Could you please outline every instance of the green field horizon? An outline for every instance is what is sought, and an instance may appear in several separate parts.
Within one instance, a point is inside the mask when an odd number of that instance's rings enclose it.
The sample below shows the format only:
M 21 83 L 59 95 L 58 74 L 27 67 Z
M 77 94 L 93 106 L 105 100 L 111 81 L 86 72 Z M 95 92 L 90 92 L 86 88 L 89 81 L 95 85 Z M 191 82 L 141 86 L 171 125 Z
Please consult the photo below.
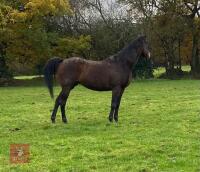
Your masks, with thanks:
M 6 87 L 0 88 L 0 157 L 0 171 L 5 172 L 11 171 L 18 172 L 36 172 L 73 171 L 77 172 L 82 171 L 122 171 L 145 172 L 200 172 L 200 155 L 200 97 L 199 80 L 138 80 L 132 82 L 125 92 L 121 104 L 118 123 L 109 123 L 107 119 L 110 107 L 111 92 L 97 92 L 89 90 L 81 86 L 77 87 L 71 92 L 67 106 L 67 114 L 69 122 L 66 126 L 61 121 L 60 111 L 58 112 L 56 124 L 51 124 L 50 115 L 54 103 L 51 99 L 47 90 L 41 81 L 34 86 Z M 9 160 L 9 148 L 12 143 L 19 144 L 30 144 L 30 159 L 29 163 L 21 164 L 11 164 Z M 55 93 L 58 94 L 60 89 L 59 87 L 55 87 Z

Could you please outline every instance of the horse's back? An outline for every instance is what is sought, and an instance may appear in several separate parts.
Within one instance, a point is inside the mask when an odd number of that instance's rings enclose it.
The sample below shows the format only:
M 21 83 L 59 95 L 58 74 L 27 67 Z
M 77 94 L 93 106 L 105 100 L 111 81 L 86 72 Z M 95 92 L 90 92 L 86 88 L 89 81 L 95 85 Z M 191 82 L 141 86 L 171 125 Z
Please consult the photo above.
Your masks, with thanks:
M 78 79 L 82 70 L 82 68 L 85 62 L 85 60 L 81 58 L 77 57 L 73 57 L 68 59 L 63 60 L 63 61 L 60 65 L 57 72 L 56 77 L 57 81 L 62 85 L 75 84 L 73 83 L 78 82 Z

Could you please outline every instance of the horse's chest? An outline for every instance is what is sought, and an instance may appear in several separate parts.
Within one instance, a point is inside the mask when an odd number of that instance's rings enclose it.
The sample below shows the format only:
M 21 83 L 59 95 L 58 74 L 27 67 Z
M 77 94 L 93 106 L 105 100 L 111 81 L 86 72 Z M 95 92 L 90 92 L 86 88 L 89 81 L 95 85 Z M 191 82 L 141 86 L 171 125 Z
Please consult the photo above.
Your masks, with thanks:
M 122 82 L 123 87 L 127 87 L 131 82 L 132 78 L 132 73 L 131 72 L 129 73 L 125 76 L 124 77 L 122 80 L 123 80 L 123 84 Z
M 132 72 L 130 72 L 129 75 L 128 80 L 128 84 L 127 82 L 128 86 L 131 82 L 132 80 Z

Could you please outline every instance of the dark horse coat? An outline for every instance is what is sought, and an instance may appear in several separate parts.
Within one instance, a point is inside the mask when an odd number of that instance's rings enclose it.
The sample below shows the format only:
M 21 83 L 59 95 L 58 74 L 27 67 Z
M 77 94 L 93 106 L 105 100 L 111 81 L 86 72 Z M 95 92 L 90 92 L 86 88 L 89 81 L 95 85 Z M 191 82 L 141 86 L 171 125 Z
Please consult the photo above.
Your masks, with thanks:
M 62 118 L 63 122 L 68 122 L 65 113 L 65 107 L 67 99 L 71 90 L 78 84 L 80 84 L 90 89 L 98 91 L 112 91 L 112 97 L 111 108 L 109 116 L 109 120 L 113 122 L 113 117 L 116 122 L 118 121 L 118 111 L 122 95 L 125 89 L 129 84 L 132 78 L 132 70 L 138 61 L 138 59 L 142 56 L 149 58 L 150 54 L 147 43 L 145 37 L 140 37 L 133 41 L 127 46 L 118 53 L 104 60 L 100 61 L 94 61 L 83 59 L 78 57 L 74 57 L 67 59 L 63 60 L 59 58 L 53 58 L 48 61 L 44 69 L 44 74 L 46 83 L 49 89 L 51 95 L 53 98 L 53 75 L 56 75 L 56 79 L 61 86 L 62 90 L 56 100 L 54 109 L 52 114 L 51 119 L 54 124 L 56 116 L 59 105 L 61 108 Z

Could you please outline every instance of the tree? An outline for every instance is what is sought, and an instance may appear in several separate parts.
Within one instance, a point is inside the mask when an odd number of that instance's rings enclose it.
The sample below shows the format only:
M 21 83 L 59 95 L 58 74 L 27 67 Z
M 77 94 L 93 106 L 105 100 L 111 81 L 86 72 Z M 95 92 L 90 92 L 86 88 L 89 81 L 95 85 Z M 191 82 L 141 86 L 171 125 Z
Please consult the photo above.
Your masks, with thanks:
M 65 16 L 65 15 L 60 18 L 55 18 L 51 25 L 52 28 L 56 26 L 58 32 L 62 34 L 67 33 L 71 35 L 77 36 L 82 35 L 91 35 L 91 50 L 89 56 L 86 58 L 97 59 L 102 59 L 117 52 L 128 42 L 136 37 L 137 33 L 136 25 L 131 18 L 126 10 L 127 8 L 114 1 L 110 0 L 74 0 L 70 2 L 72 5 L 73 14 L 69 16 Z
M 73 13 L 72 15 L 65 15 L 58 18 L 54 18 L 50 23 L 50 28 L 62 34 L 69 33 L 67 34 L 76 36 L 83 35 L 91 35 L 91 48 L 85 57 L 91 59 L 96 60 L 100 60 L 105 58 L 116 53 L 132 40 L 137 37 L 139 32 L 138 25 L 134 20 L 130 14 L 127 7 L 121 4 L 116 1 L 110 0 L 71 0 L 71 6 Z M 58 52 L 63 52 L 58 49 L 57 53 Z
M 182 13 L 181 16 L 184 17 L 187 23 L 191 29 L 192 37 L 192 53 L 191 66 L 192 74 L 195 76 L 200 76 L 200 50 L 199 46 L 200 42 L 199 36 L 200 38 L 200 4 L 198 0 L 189 0 L 191 1 L 184 0 L 184 2 L 183 2 L 185 6 L 184 5 L 185 10 L 183 11 L 186 13 Z
M 52 18 L 59 17 L 66 15 L 72 15 L 72 11 L 69 2 L 65 0 L 25 0 L 15 1 L 9 0 L 7 1 L 2 1 L 2 5 L 0 7 L 0 22 L 2 26 L 1 29 L 2 37 L 0 37 L 0 42 L 5 46 L 0 46 L 1 53 L 4 57 L 4 63 L 2 62 L 3 65 L 9 64 L 12 70 L 12 65 L 15 63 L 19 64 L 23 66 L 22 69 L 29 65 L 29 68 L 33 68 L 36 66 L 42 66 L 48 58 L 52 57 L 52 55 L 57 55 L 55 53 L 57 49 L 61 49 L 65 46 L 71 47 L 71 49 L 64 53 L 73 53 L 82 52 L 90 47 L 90 40 L 88 36 L 75 37 L 71 37 L 67 35 L 61 35 L 53 30 L 50 29 L 48 24 Z M 70 54 L 62 54 L 62 58 L 67 56 Z M 57 54 L 61 56 L 61 53 Z M 2 69 L 5 71 L 5 67 Z
M 155 36 L 157 41 L 156 43 L 157 45 L 154 44 L 155 41 L 151 42 L 153 49 L 158 49 L 159 43 L 162 48 L 163 53 L 159 54 L 164 54 L 165 58 L 166 73 L 173 73 L 175 64 L 178 64 L 178 68 L 180 71 L 182 60 L 181 53 L 182 43 L 188 35 L 192 35 L 192 49 L 190 57 L 191 57 L 192 73 L 199 73 L 200 68 L 199 63 L 200 63 L 199 56 L 199 50 L 198 46 L 199 38 L 198 40 L 199 34 L 199 26 L 200 28 L 199 19 L 199 15 L 200 5 L 198 0 L 186 1 L 181 1 L 183 0 L 178 1 L 170 0 L 165 1 L 157 0 L 149 1 L 151 0 L 140 0 L 136 1 L 132 0 L 119 0 L 122 2 L 130 5 L 130 9 L 132 13 L 138 20 L 143 26 L 143 30 L 151 37 L 155 40 Z
M 10 15 L 9 21 L 7 24 L 7 32 L 9 33 L 9 37 L 7 39 L 7 44 L 6 55 L 8 59 L 8 63 L 12 64 L 11 63 L 12 61 L 17 62 L 21 64 L 23 69 L 27 65 L 33 67 L 42 61 L 46 59 L 51 56 L 50 51 L 51 47 L 50 46 L 50 42 L 58 36 L 54 33 L 51 33 L 47 31 L 45 23 L 46 23 L 46 18 L 50 16 L 56 16 L 61 15 L 67 12 L 69 15 L 70 11 L 70 7 L 68 2 L 63 0 L 59 1 L 53 0 L 54 1 L 48 0 L 32 0 L 30 1 L 20 1 L 20 4 L 10 3 L 9 4 L 12 8 Z
M 5 39 L 4 35 L 6 35 L 6 25 L 8 21 L 8 14 L 10 13 L 11 9 L 10 7 L 5 5 L 2 0 L 0 2 L 0 78 L 6 78 L 4 77 L 8 78 L 12 76 L 11 75 L 8 69 L 8 66 L 6 64 L 6 52 L 5 50 L 7 46 L 7 43 Z

